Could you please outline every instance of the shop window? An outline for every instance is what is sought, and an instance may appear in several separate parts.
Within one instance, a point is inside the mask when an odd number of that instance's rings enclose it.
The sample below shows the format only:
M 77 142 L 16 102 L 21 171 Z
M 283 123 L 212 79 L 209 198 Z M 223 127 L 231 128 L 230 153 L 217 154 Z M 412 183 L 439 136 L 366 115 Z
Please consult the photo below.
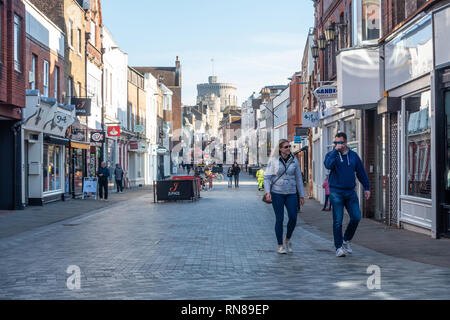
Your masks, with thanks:
M 44 178 L 43 180 L 44 188 L 44 192 L 49 192 L 56 191 L 62 189 L 61 182 L 61 158 L 62 156 L 61 151 L 61 147 L 59 146 L 44 144 L 43 169 Z
M 431 199 L 431 110 L 430 106 L 431 94 L 430 90 L 422 93 L 415 95 L 405 99 L 406 125 L 406 154 L 407 158 L 406 175 L 406 193 L 407 195 Z
M 328 127 L 327 128 L 327 152 L 329 152 L 333 150 L 334 146 L 333 142 L 336 135 L 338 133 L 337 128 L 337 122 L 332 125 Z
M 358 143 L 357 138 L 357 121 L 356 119 L 352 119 L 350 120 L 344 120 L 344 132 L 346 133 L 347 137 L 347 144 L 348 148 L 356 152 L 357 152 Z

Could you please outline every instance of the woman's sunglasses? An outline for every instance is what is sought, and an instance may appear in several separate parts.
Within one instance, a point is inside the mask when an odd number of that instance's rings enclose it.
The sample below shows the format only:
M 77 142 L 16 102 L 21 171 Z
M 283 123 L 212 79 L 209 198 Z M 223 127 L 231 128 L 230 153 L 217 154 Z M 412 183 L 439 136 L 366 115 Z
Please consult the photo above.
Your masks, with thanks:
M 291 145 L 286 146 L 282 147 L 284 149 L 291 148 Z
M 337 145 L 339 144 L 340 145 L 346 143 L 341 141 L 336 142 L 337 141 L 333 142 L 336 146 Z

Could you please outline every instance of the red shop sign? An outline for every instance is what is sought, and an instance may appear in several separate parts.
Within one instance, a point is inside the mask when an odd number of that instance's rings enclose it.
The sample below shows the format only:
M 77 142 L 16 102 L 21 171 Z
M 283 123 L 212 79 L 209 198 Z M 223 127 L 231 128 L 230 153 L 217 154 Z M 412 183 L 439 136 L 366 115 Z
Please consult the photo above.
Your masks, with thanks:
M 120 136 L 120 126 L 108 126 L 107 131 L 108 136 L 111 137 L 115 137 Z

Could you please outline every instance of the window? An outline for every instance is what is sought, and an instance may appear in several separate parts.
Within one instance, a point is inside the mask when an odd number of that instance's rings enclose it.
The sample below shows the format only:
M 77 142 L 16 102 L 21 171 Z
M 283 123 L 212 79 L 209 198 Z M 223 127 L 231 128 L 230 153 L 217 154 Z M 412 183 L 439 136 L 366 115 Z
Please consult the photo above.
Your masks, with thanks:
M 77 96 L 80 97 L 81 97 L 81 84 L 79 81 L 77 84 Z
M 406 127 L 406 155 L 407 159 L 406 164 L 406 194 L 412 196 L 431 199 L 431 110 L 430 106 L 431 96 L 431 91 L 426 91 L 405 99 Z
M 15 70 L 19 72 L 21 71 L 21 19 L 18 15 L 14 15 L 14 62 Z
M 362 0 L 362 41 L 375 40 L 380 37 L 380 1 L 375 0 Z
M 73 39 L 74 41 L 73 36 L 73 22 L 70 20 L 69 19 L 68 26 L 68 39 L 69 47 L 72 48 L 73 48 Z
M 334 138 L 338 131 L 338 124 L 336 121 L 334 124 L 328 127 L 327 128 L 327 152 L 329 152 L 333 150 L 334 146 Z
M 59 88 L 58 84 L 59 78 L 59 67 L 55 67 L 54 74 L 54 98 L 58 100 L 58 94 Z
M 30 84 L 30 89 L 35 90 L 36 88 L 36 66 L 37 56 L 33 54 L 32 53 L 31 71 L 32 75 L 31 75 L 29 80 Z
M 2 25 L 3 5 L 1 1 L 0 4 L 0 63 L 2 62 L 2 58 L 3 58 L 2 54 L 3 50 L 2 41 L 2 32 L 3 28 Z
M 347 145 L 349 149 L 354 151 L 357 152 L 358 143 L 357 138 L 357 121 L 356 119 L 352 119 L 350 120 L 344 120 L 344 132 L 346 133 L 347 137 Z
M 70 76 L 68 79 L 68 88 L 67 93 L 68 91 L 67 98 L 68 98 L 67 101 L 68 104 L 71 104 L 71 101 L 73 89 L 72 90 L 73 86 L 73 80 Z
M 80 54 L 81 56 L 82 50 L 82 34 L 81 29 L 78 29 L 78 54 Z
M 91 19 L 90 34 L 90 40 L 91 44 L 95 46 L 96 44 L 96 25 L 94 21 L 92 20 Z
M 44 60 L 43 69 L 43 95 L 46 97 L 50 96 L 49 95 L 49 62 Z

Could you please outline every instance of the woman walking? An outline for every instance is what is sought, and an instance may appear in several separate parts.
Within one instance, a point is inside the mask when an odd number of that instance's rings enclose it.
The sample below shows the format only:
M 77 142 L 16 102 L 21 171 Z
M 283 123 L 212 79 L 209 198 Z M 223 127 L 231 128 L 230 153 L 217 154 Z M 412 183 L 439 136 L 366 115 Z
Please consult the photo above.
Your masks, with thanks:
M 292 245 L 290 240 L 297 222 L 297 211 L 298 205 L 304 206 L 304 191 L 303 182 L 300 166 L 297 159 L 293 156 L 290 149 L 292 147 L 287 139 L 281 139 L 272 154 L 264 177 L 265 199 L 269 202 L 271 201 L 276 217 L 275 232 L 278 244 L 278 248 L 277 252 L 281 254 L 292 253 L 293 251 Z M 285 206 L 287 209 L 289 220 L 287 226 L 287 234 L 283 244 L 283 232 L 284 208 Z M 297 196 L 298 191 L 299 197 Z

